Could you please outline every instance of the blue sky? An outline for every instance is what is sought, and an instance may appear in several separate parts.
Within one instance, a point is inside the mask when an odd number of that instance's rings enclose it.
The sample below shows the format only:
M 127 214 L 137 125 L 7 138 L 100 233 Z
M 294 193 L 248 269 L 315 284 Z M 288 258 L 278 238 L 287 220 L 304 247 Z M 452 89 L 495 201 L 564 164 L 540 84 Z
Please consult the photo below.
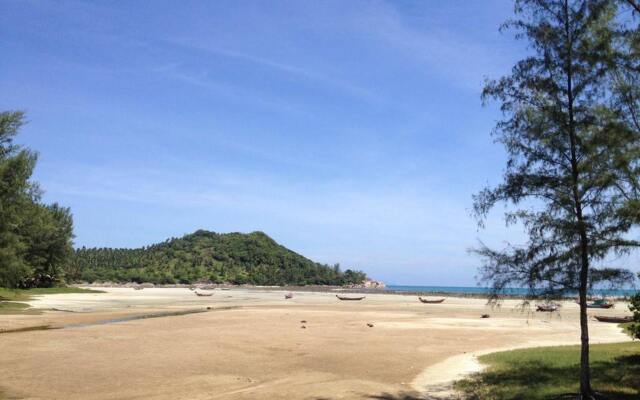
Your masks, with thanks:
M 45 199 L 71 207 L 76 222 L 76 245 L 134 247 L 156 242 L 201 228 L 221 232 L 262 230 L 287 247 L 318 261 L 363 269 L 373 277 L 400 284 L 474 285 L 478 260 L 466 251 L 480 240 L 497 245 L 520 234 L 506 230 L 497 212 L 482 231 L 469 215 L 472 194 L 487 184 L 499 182 L 505 153 L 488 135 L 499 115 L 494 104 L 483 108 L 479 96 L 484 78 L 504 75 L 526 49 L 510 35 L 498 33 L 499 24 L 511 15 L 512 3 L 506 0 L 466 1 L 153 1 L 3 1 L 0 15 L 0 92 L 0 109 L 25 109 L 29 121 L 18 141 L 41 153 L 35 177 L 46 191 Z

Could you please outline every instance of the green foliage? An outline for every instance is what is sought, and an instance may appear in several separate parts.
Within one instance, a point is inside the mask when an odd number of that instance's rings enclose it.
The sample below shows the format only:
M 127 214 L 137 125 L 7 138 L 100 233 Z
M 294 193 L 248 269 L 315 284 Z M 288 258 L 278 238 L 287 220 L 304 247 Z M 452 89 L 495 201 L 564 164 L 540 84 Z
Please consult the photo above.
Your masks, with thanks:
M 533 54 L 517 63 L 509 76 L 488 83 L 483 92 L 483 99 L 495 99 L 501 103 L 504 119 L 497 124 L 495 134 L 507 151 L 508 159 L 503 181 L 500 185 L 483 190 L 475 198 L 474 208 L 481 221 L 498 202 L 511 203 L 516 209 L 505 214 L 508 223 L 520 223 L 526 229 L 529 240 L 526 246 L 512 246 L 501 252 L 482 246 L 477 252 L 486 260 L 481 277 L 499 290 L 513 284 L 551 292 L 574 291 L 586 292 L 588 286 L 605 280 L 615 286 L 633 281 L 633 276 L 626 270 L 610 268 L 607 258 L 610 254 L 625 254 L 639 246 L 640 242 L 629 238 L 628 233 L 636 221 L 630 206 L 639 200 L 640 184 L 636 178 L 640 172 L 640 132 L 625 118 L 627 114 L 611 96 L 611 79 L 615 72 L 610 61 L 617 47 L 614 3 L 604 0 L 592 1 L 522 0 L 516 2 L 521 19 L 509 23 L 531 46 Z
M 63 280 L 59 270 L 72 252 L 73 223 L 69 209 L 55 205 L 45 205 L 41 203 L 41 193 L 36 183 L 30 181 L 37 159 L 36 154 L 17 145 L 13 141 L 24 121 L 24 115 L 20 112 L 1 112 L 0 117 L 0 286 L 17 288 L 23 287 L 51 286 Z
M 630 302 L 629 308 L 633 313 L 633 323 L 629 324 L 626 328 L 632 337 L 636 339 L 640 339 L 640 292 L 631 297 Z
M 484 259 L 480 279 L 491 284 L 496 296 L 508 286 L 523 286 L 538 294 L 556 295 L 568 291 L 579 292 L 582 351 L 581 355 L 580 392 L 582 398 L 590 398 L 589 349 L 586 297 L 590 286 L 607 284 L 615 288 L 630 283 L 635 277 L 627 270 L 611 264 L 611 255 L 626 255 L 640 246 L 629 232 L 640 220 L 640 128 L 635 112 L 640 94 L 634 84 L 638 69 L 637 30 L 623 25 L 630 20 L 618 18 L 618 2 L 607 0 L 515 0 L 516 19 L 506 23 L 505 27 L 514 29 L 518 38 L 526 40 L 531 54 L 517 62 L 508 75 L 486 83 L 482 99 L 499 101 L 503 117 L 496 125 L 495 134 L 497 141 L 504 145 L 508 157 L 502 183 L 484 190 L 474 197 L 474 210 L 481 224 L 497 203 L 505 203 L 513 207 L 507 210 L 505 217 L 508 224 L 520 224 L 529 236 L 526 243 L 495 250 L 484 245 L 474 251 Z
M 469 399 L 497 400 L 574 398 L 566 394 L 578 392 L 577 373 L 580 361 L 580 346 L 562 346 L 560 347 L 543 347 L 495 353 L 480 357 L 481 363 L 489 365 L 486 370 L 470 378 L 456 383 L 456 387 L 462 391 Z M 627 342 L 612 344 L 591 345 L 592 381 L 594 391 L 602 394 L 611 399 L 638 399 L 640 395 L 640 342 Z
M 152 282 L 160 284 L 189 283 L 204 281 L 221 283 L 268 285 L 311 285 L 341 285 L 360 282 L 367 277 L 363 272 L 347 270 L 343 273 L 338 266 L 332 267 L 316 263 L 278 244 L 261 231 L 248 234 L 235 233 L 223 234 L 201 230 L 180 238 L 173 238 L 161 243 L 138 249 L 78 248 L 64 270 L 67 280 L 82 281 Z

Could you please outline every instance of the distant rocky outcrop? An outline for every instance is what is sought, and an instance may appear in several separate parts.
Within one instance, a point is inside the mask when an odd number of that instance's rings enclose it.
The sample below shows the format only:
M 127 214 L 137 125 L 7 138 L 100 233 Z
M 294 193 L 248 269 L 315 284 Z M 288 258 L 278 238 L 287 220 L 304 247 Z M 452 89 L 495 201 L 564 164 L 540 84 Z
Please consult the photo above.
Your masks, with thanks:
M 363 282 L 363 287 L 366 288 L 378 288 L 382 289 L 387 287 L 386 286 L 384 282 L 376 280 L 370 280 L 368 279 Z
M 356 284 L 355 284 L 346 285 L 346 287 L 356 289 L 382 289 L 386 288 L 386 286 L 384 282 L 376 280 L 368 279 L 366 279 L 361 282 Z

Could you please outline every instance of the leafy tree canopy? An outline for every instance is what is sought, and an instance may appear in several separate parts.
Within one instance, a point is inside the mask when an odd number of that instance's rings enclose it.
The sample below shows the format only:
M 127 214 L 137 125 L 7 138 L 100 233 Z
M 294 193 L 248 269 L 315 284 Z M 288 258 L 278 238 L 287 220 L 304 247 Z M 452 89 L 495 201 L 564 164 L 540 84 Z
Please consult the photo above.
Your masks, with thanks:
M 630 271 L 611 264 L 613 257 L 627 254 L 640 245 L 630 232 L 640 220 L 640 133 L 635 112 L 638 102 L 636 82 L 638 54 L 637 29 L 627 27 L 618 14 L 619 2 L 608 0 L 515 0 L 516 19 L 505 24 L 506 28 L 515 29 L 517 37 L 527 41 L 531 54 L 514 65 L 511 73 L 486 85 L 482 98 L 499 101 L 503 115 L 495 130 L 495 137 L 506 149 L 508 159 L 502 183 L 484 190 L 474 197 L 474 211 L 481 221 L 496 204 L 502 202 L 513 206 L 505 215 L 508 223 L 521 223 L 529 239 L 524 245 L 510 245 L 507 249 L 495 250 L 483 245 L 476 251 L 484 260 L 480 279 L 491 283 L 496 294 L 509 285 L 528 286 L 532 292 L 554 294 L 567 291 L 578 291 L 580 307 L 581 349 L 580 394 L 583 399 L 593 398 L 590 383 L 588 322 L 586 308 L 588 287 L 606 282 L 614 287 L 634 280 Z
M 46 205 L 41 202 L 41 192 L 37 184 L 30 180 L 37 161 L 37 154 L 14 143 L 14 139 L 24 122 L 24 115 L 20 112 L 0 112 L 0 287 L 25 287 L 50 286 L 62 280 L 61 267 L 72 252 L 73 224 L 70 210 L 56 204 Z

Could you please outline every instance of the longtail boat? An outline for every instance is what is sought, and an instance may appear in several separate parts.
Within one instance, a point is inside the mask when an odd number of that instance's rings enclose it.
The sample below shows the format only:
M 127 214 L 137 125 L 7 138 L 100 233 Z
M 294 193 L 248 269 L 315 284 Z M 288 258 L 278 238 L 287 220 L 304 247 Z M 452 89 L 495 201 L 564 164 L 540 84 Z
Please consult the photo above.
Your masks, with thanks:
M 439 304 L 443 302 L 444 302 L 445 298 L 437 299 L 433 299 L 433 300 L 425 298 L 419 297 L 418 296 L 419 301 L 423 303 L 430 304 Z
M 621 317 L 609 316 L 595 316 L 596 319 L 601 322 L 614 323 L 621 323 L 632 322 L 633 318 L 630 316 Z
M 364 299 L 367 296 L 346 296 L 336 295 L 337 298 L 344 301 L 349 300 L 355 301 Z
M 541 312 L 554 312 L 558 310 L 559 306 L 556 304 L 550 303 L 552 304 L 540 304 L 536 306 L 536 311 Z
M 614 304 L 606 300 L 596 300 L 591 303 L 587 304 L 587 308 L 600 308 L 607 309 L 611 308 L 615 305 Z

